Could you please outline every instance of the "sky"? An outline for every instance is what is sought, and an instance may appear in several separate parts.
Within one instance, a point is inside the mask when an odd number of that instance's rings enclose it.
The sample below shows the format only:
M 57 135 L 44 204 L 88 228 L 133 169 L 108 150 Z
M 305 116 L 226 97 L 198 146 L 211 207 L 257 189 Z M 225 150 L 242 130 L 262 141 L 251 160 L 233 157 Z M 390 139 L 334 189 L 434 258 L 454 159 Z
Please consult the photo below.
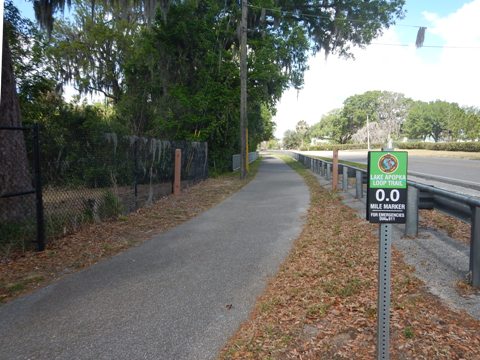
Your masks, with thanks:
M 273 119 L 277 124 L 275 136 L 282 139 L 285 130 L 294 129 L 297 121 L 304 120 L 311 125 L 319 122 L 322 116 L 335 108 L 339 108 L 347 97 L 371 90 L 383 90 L 399 92 L 415 100 L 432 101 L 437 99 L 457 103 L 463 106 L 480 106 L 479 88 L 480 84 L 480 26 L 477 25 L 480 17 L 480 0 L 406 0 L 406 16 L 364 49 L 354 49 L 355 60 L 347 60 L 331 55 L 326 60 L 323 53 L 309 59 L 309 69 L 305 74 L 305 83 L 303 89 L 299 91 L 292 89 L 285 92 L 277 106 L 277 112 Z M 442 46 L 439 48 L 415 48 L 416 35 L 419 26 L 427 27 L 424 46 Z M 32 4 L 27 0 L 13 0 L 24 16 L 33 17 Z M 397 46 L 400 44 L 407 44 L 410 46 Z
M 428 101 L 441 100 L 458 103 L 463 106 L 480 106 L 480 27 L 478 23 L 480 16 L 480 0 L 469 1 L 455 0 L 406 0 L 406 16 L 365 49 L 354 50 L 355 60 L 346 60 L 330 55 L 326 61 L 323 53 L 309 60 L 310 69 L 305 73 L 305 83 L 303 89 L 299 91 L 292 89 L 285 92 L 277 106 L 277 112 L 273 119 L 277 124 L 275 136 L 281 138 L 287 129 L 293 130 L 298 121 L 305 120 L 311 125 L 319 122 L 322 116 L 335 108 L 339 108 L 347 97 L 371 90 L 383 90 L 399 92 L 416 100 Z M 427 27 L 424 45 L 444 46 L 441 48 L 414 48 L 418 28 L 405 25 L 423 26 Z M 409 46 L 388 46 L 379 44 L 409 44 Z M 451 47 L 477 47 L 472 49 L 449 48 Z

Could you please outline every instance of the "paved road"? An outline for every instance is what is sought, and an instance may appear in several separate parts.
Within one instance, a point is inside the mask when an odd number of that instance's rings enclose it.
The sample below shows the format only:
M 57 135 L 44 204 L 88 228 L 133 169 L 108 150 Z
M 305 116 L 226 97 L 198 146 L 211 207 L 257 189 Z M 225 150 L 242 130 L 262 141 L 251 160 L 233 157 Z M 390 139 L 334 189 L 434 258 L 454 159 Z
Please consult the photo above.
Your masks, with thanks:
M 242 321 L 246 319 L 256 298 L 264 288 L 267 278 L 275 273 L 301 229 L 302 217 L 309 203 L 308 189 L 298 175 L 277 159 L 266 158 L 256 178 L 239 192 L 216 207 L 186 223 L 137 247 L 62 280 L 37 292 L 0 307 L 0 359 L 129 359 L 193 359 L 197 360 L 214 358 L 218 351 Z
M 441 157 L 427 157 L 414 155 L 409 157 L 409 171 L 419 173 L 428 174 L 459 180 L 472 182 L 480 184 L 480 161 L 478 160 L 458 159 Z M 339 154 L 340 159 L 354 162 L 367 163 L 367 151 L 340 151 Z M 333 152 L 319 151 L 312 151 L 310 152 L 303 152 L 301 153 L 331 157 Z

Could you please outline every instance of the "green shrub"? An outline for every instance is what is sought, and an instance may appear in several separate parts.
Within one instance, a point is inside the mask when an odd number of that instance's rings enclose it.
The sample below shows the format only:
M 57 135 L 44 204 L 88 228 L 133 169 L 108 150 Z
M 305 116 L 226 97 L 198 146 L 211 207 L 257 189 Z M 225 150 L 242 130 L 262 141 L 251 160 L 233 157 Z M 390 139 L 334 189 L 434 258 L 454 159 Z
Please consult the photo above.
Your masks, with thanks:
M 102 219 L 115 218 L 119 216 L 123 211 L 123 207 L 119 199 L 112 191 L 109 190 L 104 193 L 103 200 L 99 208 L 99 217 Z
M 394 146 L 399 149 L 423 149 L 427 150 L 448 151 L 453 151 L 476 152 L 480 152 L 480 142 L 444 142 L 440 143 L 418 142 L 407 142 L 403 143 L 398 143 Z
M 368 148 L 367 144 L 320 144 L 322 145 L 317 145 L 313 146 L 305 147 L 300 150 L 304 151 L 306 150 L 315 151 L 324 151 L 337 150 L 335 149 L 342 150 L 347 150 L 366 149 Z M 371 144 L 371 148 L 380 148 L 385 145 L 381 144 Z
M 19 222 L 0 222 L 0 258 L 7 258 L 12 251 L 20 251 L 24 252 L 28 247 L 32 246 L 32 241 L 36 239 L 36 223 L 34 219 L 30 220 L 26 220 Z

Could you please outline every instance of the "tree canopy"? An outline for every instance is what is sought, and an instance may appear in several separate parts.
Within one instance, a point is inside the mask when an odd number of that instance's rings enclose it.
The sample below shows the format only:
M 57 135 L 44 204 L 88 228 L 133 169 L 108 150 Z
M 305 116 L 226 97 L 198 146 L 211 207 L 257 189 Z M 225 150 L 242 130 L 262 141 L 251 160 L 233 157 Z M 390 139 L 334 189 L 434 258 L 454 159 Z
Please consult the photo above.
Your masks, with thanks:
M 337 143 L 344 144 L 350 141 L 355 140 L 366 141 L 366 136 L 367 118 L 369 121 L 370 130 L 375 133 L 374 136 L 379 142 L 384 141 L 389 137 L 396 139 L 400 136 L 401 125 L 406 117 L 410 102 L 403 94 L 385 91 L 367 91 L 366 93 L 350 96 L 345 100 L 341 109 L 335 110 L 324 116 L 318 125 L 314 127 L 314 136 L 327 138 Z
M 429 136 L 436 142 L 442 139 L 454 140 L 467 138 L 466 135 L 468 133 L 472 136 L 478 136 L 478 129 L 476 133 L 467 130 L 465 121 L 468 117 L 467 113 L 456 104 L 438 100 L 430 103 L 420 102 L 416 102 L 412 107 L 408 115 L 404 128 L 405 134 L 411 138 L 424 140 Z M 477 112 L 477 120 L 479 119 Z
M 164 138 L 209 141 L 211 164 L 220 169 L 226 168 L 232 154 L 239 150 L 239 45 L 240 1 L 190 0 L 177 1 L 169 0 L 124 2 L 108 0 L 103 1 L 35 0 L 34 6 L 39 23 L 51 35 L 41 43 L 49 43 L 48 48 L 42 50 L 42 57 L 55 76 L 47 76 L 49 89 L 58 88 L 54 82 L 73 85 L 82 94 L 103 93 L 113 110 L 109 113 L 109 122 L 130 133 Z M 254 150 L 260 141 L 267 140 L 273 135 L 274 124 L 272 120 L 276 104 L 285 89 L 291 86 L 298 89 L 302 87 L 308 56 L 320 51 L 351 58 L 353 47 L 367 45 L 403 15 L 404 0 L 352 1 L 346 3 L 340 0 L 317 1 L 251 0 L 248 9 L 248 104 L 249 146 Z M 73 19 L 54 21 L 55 14 L 72 4 Z M 52 107 L 69 108 L 52 101 Z M 42 102 L 42 114 L 49 113 Z M 299 139 L 306 142 L 306 134 Z
M 328 139 L 336 143 L 344 144 L 348 142 L 366 143 L 369 131 L 370 141 L 376 143 L 385 143 L 388 139 L 399 140 L 404 137 L 414 140 L 422 140 L 431 139 L 435 141 L 476 140 L 480 135 L 480 111 L 475 108 L 462 108 L 457 104 L 438 100 L 433 102 L 414 101 L 399 93 L 384 91 L 368 91 L 364 93 L 351 96 L 344 101 L 342 108 L 334 110 L 322 117 L 320 121 L 312 126 L 311 131 L 312 137 Z M 367 133 L 367 116 L 369 121 Z

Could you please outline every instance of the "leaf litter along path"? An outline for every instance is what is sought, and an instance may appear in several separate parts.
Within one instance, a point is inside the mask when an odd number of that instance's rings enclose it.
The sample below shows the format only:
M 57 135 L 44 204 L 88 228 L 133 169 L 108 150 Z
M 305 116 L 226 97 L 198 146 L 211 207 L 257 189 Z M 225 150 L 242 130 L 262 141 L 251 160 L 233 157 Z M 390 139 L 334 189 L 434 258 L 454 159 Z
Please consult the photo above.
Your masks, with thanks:
M 51 241 L 43 252 L 28 251 L 24 253 L 13 254 L 8 258 L 0 259 L 0 304 L 4 303 L 49 283 L 65 275 L 92 265 L 100 260 L 114 255 L 132 246 L 137 245 L 153 236 L 166 231 L 194 217 L 219 203 L 237 191 L 251 180 L 257 172 L 260 160 L 250 165 L 250 172 L 247 179 L 240 181 L 238 173 L 232 173 L 209 179 L 184 190 L 177 196 L 170 196 L 160 199 L 151 206 L 142 208 L 133 213 L 108 222 L 87 225 L 74 234 Z
M 359 218 L 353 210 L 342 204 L 337 194 L 321 188 L 315 176 L 293 160 L 284 158 L 287 163 L 301 173 L 310 188 L 311 203 L 306 224 L 292 251 L 275 278 L 271 280 L 265 293 L 259 298 L 249 319 L 230 340 L 220 355 L 221 359 L 375 359 L 376 333 L 377 272 L 378 245 L 377 227 Z M 405 264 L 399 251 L 393 248 L 390 347 L 391 359 L 480 359 L 480 322 L 465 313 L 451 310 L 438 299 L 426 291 L 422 283 L 414 275 L 414 269 Z

